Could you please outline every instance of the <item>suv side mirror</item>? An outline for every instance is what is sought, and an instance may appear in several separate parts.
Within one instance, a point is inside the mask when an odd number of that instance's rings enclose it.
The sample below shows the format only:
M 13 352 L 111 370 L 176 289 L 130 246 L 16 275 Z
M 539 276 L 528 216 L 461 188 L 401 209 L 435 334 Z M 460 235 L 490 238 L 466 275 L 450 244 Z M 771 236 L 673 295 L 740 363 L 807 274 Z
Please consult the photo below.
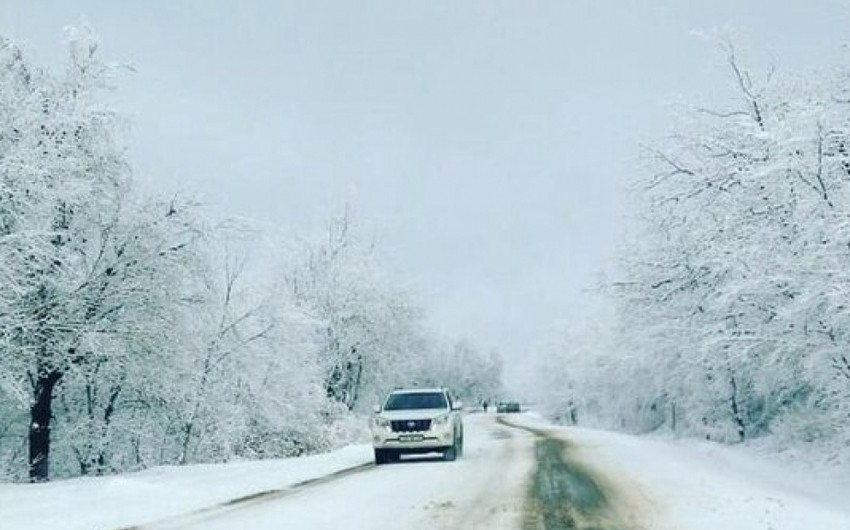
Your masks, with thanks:
M 375 405 L 373 408 L 373 412 L 376 414 L 380 413 L 381 411 L 381 406 L 379 405 Z
M 457 401 L 453 403 L 453 405 L 452 409 L 455 410 L 459 411 L 463 410 L 463 406 L 462 402 L 458 401 Z

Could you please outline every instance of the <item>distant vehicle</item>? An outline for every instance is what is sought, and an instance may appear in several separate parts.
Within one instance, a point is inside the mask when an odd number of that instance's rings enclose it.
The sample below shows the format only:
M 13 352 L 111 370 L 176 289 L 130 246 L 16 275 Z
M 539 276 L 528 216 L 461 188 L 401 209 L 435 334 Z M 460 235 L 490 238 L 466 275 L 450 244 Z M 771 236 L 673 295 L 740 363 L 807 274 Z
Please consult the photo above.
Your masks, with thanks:
M 517 413 L 521 412 L 521 407 L 519 402 L 513 401 L 506 401 L 504 402 L 499 402 L 497 405 L 497 413 Z
M 371 423 L 375 461 L 377 465 L 398 461 L 401 454 L 420 454 L 437 452 L 442 454 L 444 460 L 452 461 L 461 456 L 463 449 L 463 425 L 461 413 L 462 403 L 453 400 L 448 390 L 439 388 L 395 390 L 388 395 L 382 407 L 377 407 Z

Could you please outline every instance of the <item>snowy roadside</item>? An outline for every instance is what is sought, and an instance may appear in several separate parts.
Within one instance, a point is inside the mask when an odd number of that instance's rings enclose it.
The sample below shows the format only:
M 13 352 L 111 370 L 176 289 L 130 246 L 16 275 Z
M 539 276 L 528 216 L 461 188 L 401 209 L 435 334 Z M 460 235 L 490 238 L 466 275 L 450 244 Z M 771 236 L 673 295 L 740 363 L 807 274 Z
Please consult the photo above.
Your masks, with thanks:
M 850 530 L 850 478 L 826 475 L 767 459 L 752 447 L 729 447 L 697 441 L 656 439 L 573 427 L 556 427 L 531 414 L 505 415 L 509 423 L 542 429 L 567 439 L 571 452 L 613 488 L 615 508 L 637 523 L 631 527 L 658 530 Z M 283 503 L 268 503 L 215 520 L 204 520 L 199 527 L 242 528 L 275 527 L 281 519 L 319 522 L 311 527 L 335 528 L 340 521 L 362 528 L 400 528 L 455 527 L 458 520 L 483 521 L 511 528 L 523 499 L 522 489 L 533 464 L 528 439 L 491 426 L 497 415 L 467 417 L 468 455 L 453 465 L 437 462 L 390 466 L 329 483 Z M 5 530 L 27 529 L 114 530 L 175 517 L 258 493 L 280 490 L 372 462 L 371 446 L 356 445 L 323 455 L 289 459 L 159 468 L 110 477 L 81 478 L 44 484 L 0 485 L 0 526 Z M 380 512 L 362 512 L 362 504 L 378 499 L 383 503 Z
M 208 507 L 237 498 L 266 491 L 282 489 L 309 480 L 368 463 L 372 461 L 371 445 L 355 445 L 326 454 L 297 458 L 175 467 L 158 467 L 134 473 L 105 477 L 78 478 L 42 484 L 0 484 L 0 526 L 5 530 L 56 530 L 111 530 L 154 521 Z
M 654 530 L 799 530 L 823 529 L 827 530 L 850 529 L 850 479 L 822 471 L 815 472 L 786 462 L 770 460 L 752 447 L 731 447 L 691 440 L 666 440 L 572 427 L 553 427 L 539 418 L 525 416 L 523 423 L 560 432 L 575 445 L 585 461 L 616 482 L 637 505 L 652 505 L 654 513 Z

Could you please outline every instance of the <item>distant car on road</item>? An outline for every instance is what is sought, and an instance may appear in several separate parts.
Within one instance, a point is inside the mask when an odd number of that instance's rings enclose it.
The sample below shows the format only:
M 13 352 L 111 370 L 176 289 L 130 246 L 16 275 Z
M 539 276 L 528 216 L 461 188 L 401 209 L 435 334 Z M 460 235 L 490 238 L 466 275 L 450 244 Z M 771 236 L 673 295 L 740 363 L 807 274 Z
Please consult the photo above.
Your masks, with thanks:
M 463 453 L 463 425 L 461 413 L 462 403 L 454 401 L 448 390 L 441 388 L 395 390 L 390 393 L 381 407 L 377 407 L 371 424 L 375 461 L 378 465 L 398 460 L 401 454 L 420 454 L 436 452 L 442 453 L 444 460 L 453 461 Z
M 521 412 L 521 407 L 519 402 L 513 401 L 505 401 L 497 403 L 497 413 L 517 413 Z

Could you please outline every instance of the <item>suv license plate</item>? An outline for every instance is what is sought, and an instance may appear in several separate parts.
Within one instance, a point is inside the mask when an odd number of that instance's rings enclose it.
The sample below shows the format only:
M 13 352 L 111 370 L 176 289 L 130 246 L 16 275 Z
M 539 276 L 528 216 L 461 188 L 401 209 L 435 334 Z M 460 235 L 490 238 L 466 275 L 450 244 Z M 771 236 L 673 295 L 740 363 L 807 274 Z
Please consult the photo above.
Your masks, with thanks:
M 407 435 L 399 435 L 399 441 L 402 442 L 415 442 L 422 441 L 423 439 L 423 435 L 419 434 L 409 434 Z

